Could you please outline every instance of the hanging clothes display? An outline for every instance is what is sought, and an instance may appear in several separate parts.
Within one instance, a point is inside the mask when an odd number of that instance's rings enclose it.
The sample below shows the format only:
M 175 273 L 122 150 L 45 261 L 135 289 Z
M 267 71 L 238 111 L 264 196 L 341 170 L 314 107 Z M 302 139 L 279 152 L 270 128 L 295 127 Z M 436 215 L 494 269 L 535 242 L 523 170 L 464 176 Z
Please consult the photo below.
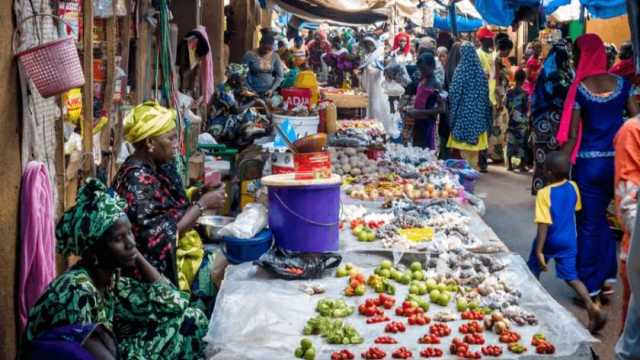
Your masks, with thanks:
M 40 162 L 32 161 L 27 164 L 22 177 L 20 209 L 20 264 L 18 288 L 18 301 L 20 329 L 24 329 L 26 325 L 29 311 L 46 289 L 49 284 L 56 276 L 54 221 L 54 198 L 48 172 L 45 165 Z

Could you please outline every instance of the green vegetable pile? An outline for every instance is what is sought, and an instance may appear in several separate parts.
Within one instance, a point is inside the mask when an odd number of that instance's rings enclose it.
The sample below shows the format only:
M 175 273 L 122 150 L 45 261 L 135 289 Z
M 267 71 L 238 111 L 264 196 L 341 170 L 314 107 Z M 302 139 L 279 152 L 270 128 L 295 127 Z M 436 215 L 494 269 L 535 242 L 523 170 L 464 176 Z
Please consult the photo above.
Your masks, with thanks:
M 319 300 L 316 306 L 316 311 L 322 316 L 327 317 L 338 318 L 342 318 L 346 317 L 350 315 L 354 312 L 354 307 L 347 305 L 345 301 L 328 298 Z
M 325 338 L 329 344 L 341 344 L 345 345 L 352 344 L 360 344 L 364 342 L 364 340 L 357 331 L 356 329 L 339 319 L 333 319 L 322 316 L 318 316 L 308 320 L 303 332 L 304 335 L 320 335 Z
M 316 351 L 312 343 L 309 339 L 303 338 L 300 343 L 300 346 L 295 350 L 294 355 L 297 358 L 299 358 L 307 360 L 314 360 L 316 356 Z

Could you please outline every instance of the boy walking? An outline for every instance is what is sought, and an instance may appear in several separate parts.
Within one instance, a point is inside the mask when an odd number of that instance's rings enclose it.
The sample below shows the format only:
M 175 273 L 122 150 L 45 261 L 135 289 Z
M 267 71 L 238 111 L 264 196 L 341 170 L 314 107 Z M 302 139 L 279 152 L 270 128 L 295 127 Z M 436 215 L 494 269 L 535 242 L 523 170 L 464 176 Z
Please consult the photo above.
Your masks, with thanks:
M 557 277 L 565 281 L 577 294 L 586 306 L 589 319 L 588 329 L 594 334 L 603 328 L 607 320 L 599 305 L 593 302 L 586 288 L 578 276 L 576 267 L 577 249 L 576 212 L 582 209 L 579 189 L 575 183 L 569 180 L 570 162 L 566 154 L 559 152 L 548 153 L 544 166 L 544 173 L 549 184 L 538 192 L 536 199 L 535 222 L 538 226 L 537 236 L 532 248 L 528 264 L 535 276 L 539 278 L 540 274 L 548 270 L 547 265 L 551 258 L 555 260 Z

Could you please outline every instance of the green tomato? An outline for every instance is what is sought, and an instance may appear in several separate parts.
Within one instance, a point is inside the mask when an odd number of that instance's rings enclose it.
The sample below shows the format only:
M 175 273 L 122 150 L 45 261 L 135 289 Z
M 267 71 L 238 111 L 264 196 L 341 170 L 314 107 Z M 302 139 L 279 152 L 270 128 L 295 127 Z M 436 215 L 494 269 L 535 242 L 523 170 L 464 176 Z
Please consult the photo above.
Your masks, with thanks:
M 412 262 L 410 266 L 411 271 L 414 272 L 422 270 L 422 266 L 420 262 L 414 261 L 416 262 Z
M 403 274 L 400 279 L 399 282 L 402 284 L 406 285 L 410 283 L 411 281 L 411 275 L 407 274 Z
M 294 356 L 297 358 L 303 358 L 305 351 L 301 348 L 297 348 L 294 353 Z
M 415 295 L 419 294 L 419 287 L 416 285 L 411 285 L 409 288 L 409 293 L 412 294 L 417 294 Z
M 426 280 L 426 283 L 427 289 L 429 292 L 435 289 L 436 289 L 437 283 L 434 278 L 430 278 Z
M 336 277 L 344 277 L 348 276 L 348 270 L 344 267 L 338 267 L 338 269 L 336 271 Z
M 310 348 L 306 350 L 304 354 L 304 359 L 307 360 L 315 360 L 316 354 L 316 352 L 314 348 Z
M 382 269 L 379 274 L 382 277 L 387 279 L 391 277 L 391 273 L 390 270 L 386 269 Z
M 355 290 L 354 292 L 356 296 L 361 296 L 365 294 L 366 289 L 364 285 L 359 285 Z
M 392 268 L 392 262 L 389 260 L 384 260 L 380 263 L 380 267 L 383 269 L 391 270 Z
M 430 291 L 429 296 L 430 300 L 432 303 L 436 303 L 440 296 L 440 291 L 436 289 L 434 289 Z
M 351 263 L 347 263 L 346 262 L 345 267 L 347 271 L 351 271 L 353 268 L 353 264 Z
M 300 342 L 301 348 L 305 351 L 313 346 L 312 342 L 308 339 L 307 338 L 303 338 Z
M 402 278 L 402 273 L 396 270 L 397 269 L 392 269 L 391 272 L 391 278 L 396 281 L 399 282 L 400 282 L 401 276 Z
M 412 276 L 414 280 L 422 281 L 424 278 L 424 272 L 422 270 L 418 270 L 413 272 Z
M 366 235 L 366 238 L 369 243 L 370 242 L 374 241 L 376 238 L 376 234 L 373 232 L 371 232 Z
M 446 291 L 447 288 L 445 284 L 441 283 L 439 283 L 438 285 L 437 283 L 436 289 L 437 289 L 441 292 Z

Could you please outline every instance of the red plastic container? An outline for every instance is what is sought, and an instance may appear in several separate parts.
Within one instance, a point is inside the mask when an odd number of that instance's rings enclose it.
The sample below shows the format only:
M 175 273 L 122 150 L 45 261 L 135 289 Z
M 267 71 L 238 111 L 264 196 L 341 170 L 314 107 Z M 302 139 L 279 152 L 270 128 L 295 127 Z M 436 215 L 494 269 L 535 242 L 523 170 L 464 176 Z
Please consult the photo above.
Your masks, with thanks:
M 294 154 L 294 159 L 295 179 L 298 180 L 325 179 L 331 177 L 331 162 L 329 152 L 314 152 L 310 153 L 298 153 Z

